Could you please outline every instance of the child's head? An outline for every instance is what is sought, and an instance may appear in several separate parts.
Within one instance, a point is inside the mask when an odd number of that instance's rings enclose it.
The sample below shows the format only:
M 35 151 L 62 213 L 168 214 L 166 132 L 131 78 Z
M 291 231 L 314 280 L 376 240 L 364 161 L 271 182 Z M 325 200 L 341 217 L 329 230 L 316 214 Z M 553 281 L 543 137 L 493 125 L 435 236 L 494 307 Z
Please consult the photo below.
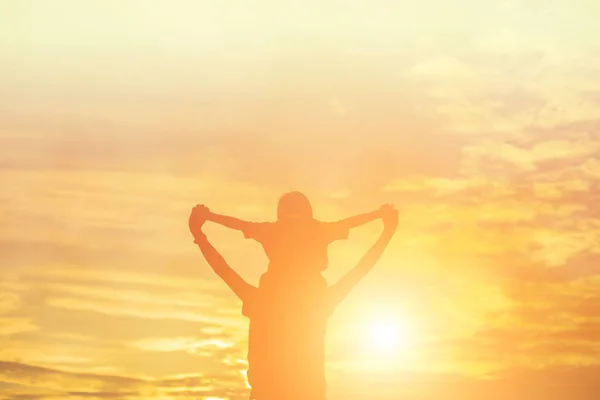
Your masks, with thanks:
M 313 213 L 311 205 L 307 197 L 299 192 L 296 191 L 287 193 L 280 197 L 277 209 L 277 220 L 303 219 L 309 219 L 313 217 Z

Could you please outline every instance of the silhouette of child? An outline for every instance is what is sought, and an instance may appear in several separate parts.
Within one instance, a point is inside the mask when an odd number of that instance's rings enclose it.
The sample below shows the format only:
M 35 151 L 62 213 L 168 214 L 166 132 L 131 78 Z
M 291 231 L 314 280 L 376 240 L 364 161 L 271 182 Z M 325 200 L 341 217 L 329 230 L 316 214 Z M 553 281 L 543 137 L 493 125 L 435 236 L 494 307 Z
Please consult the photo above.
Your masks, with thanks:
M 263 286 L 270 278 L 278 280 L 283 277 L 292 278 L 296 277 L 300 274 L 308 274 L 314 276 L 316 285 L 324 285 L 324 280 L 320 273 L 328 267 L 328 245 L 337 240 L 346 239 L 350 229 L 364 224 L 381 217 L 382 209 L 333 222 L 324 222 L 314 219 L 312 207 L 306 196 L 299 192 L 290 192 L 285 194 L 279 199 L 276 222 L 248 222 L 232 217 L 216 214 L 208 211 L 207 220 L 212 221 L 233 229 L 242 231 L 246 238 L 257 240 L 262 246 L 269 260 L 267 272 L 261 276 L 259 287 Z

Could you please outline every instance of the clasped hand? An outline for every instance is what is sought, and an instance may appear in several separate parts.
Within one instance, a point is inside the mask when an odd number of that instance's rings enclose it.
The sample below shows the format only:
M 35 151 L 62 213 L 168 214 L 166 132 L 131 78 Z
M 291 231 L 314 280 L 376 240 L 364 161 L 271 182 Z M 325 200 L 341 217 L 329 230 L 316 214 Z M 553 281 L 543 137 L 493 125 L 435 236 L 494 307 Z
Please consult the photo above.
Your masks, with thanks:
M 207 219 L 210 211 L 205 205 L 196 205 L 192 210 L 189 219 L 189 227 L 190 231 L 195 238 L 202 233 L 202 227 L 204 223 Z

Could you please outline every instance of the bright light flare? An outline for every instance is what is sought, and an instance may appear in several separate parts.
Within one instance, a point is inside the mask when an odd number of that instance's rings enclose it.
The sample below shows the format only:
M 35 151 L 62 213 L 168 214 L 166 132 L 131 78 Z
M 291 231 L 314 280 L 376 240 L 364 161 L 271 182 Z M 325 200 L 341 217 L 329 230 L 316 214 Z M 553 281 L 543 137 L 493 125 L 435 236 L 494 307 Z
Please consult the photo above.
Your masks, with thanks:
M 375 321 L 371 327 L 371 339 L 373 346 L 379 349 L 383 350 L 390 349 L 395 347 L 397 343 L 399 334 L 398 329 L 396 325 L 390 321 Z
M 372 349 L 382 353 L 392 353 L 399 350 L 405 350 L 409 348 L 414 344 L 416 339 L 411 326 L 407 321 L 402 320 L 399 316 L 393 315 L 380 315 L 370 318 L 369 322 L 365 324 L 366 330 L 365 340 Z

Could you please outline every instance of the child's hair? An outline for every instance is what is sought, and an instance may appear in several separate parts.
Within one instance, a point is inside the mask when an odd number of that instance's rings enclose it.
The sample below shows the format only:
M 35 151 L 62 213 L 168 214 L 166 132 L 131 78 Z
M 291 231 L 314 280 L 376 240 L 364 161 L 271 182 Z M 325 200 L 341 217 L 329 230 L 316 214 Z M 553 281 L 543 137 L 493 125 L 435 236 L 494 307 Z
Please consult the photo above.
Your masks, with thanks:
M 293 191 L 282 195 L 279 200 L 277 210 L 277 219 L 281 220 L 293 218 L 297 218 L 308 219 L 313 217 L 313 211 L 310 203 L 307 197 L 303 194 L 297 191 Z

